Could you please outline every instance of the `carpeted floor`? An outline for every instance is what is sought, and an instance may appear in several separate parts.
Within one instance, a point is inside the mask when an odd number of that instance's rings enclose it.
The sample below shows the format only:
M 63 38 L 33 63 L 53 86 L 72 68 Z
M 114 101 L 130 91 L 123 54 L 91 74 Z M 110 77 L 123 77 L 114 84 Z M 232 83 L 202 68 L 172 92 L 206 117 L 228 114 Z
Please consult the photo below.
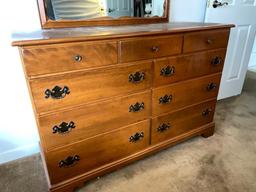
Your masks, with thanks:
M 79 192 L 129 192 L 133 191 L 140 192 L 256 192 L 256 91 L 246 89 L 241 96 L 232 98 L 218 102 L 215 118 L 216 122 L 216 132 L 214 136 L 206 139 L 198 137 L 163 151 L 103 177 L 92 181 L 86 184 Z M 47 192 L 47 186 L 42 166 L 41 160 L 39 154 L 0 166 L 0 192 Z

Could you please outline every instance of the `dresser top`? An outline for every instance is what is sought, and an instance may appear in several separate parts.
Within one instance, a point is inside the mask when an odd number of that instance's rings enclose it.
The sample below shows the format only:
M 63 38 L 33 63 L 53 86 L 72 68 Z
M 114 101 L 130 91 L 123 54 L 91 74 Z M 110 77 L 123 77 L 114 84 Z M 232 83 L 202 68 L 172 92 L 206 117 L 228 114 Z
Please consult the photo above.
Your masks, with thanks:
M 13 38 L 12 46 L 23 46 L 36 45 L 49 44 L 60 43 L 73 42 L 93 40 L 100 40 L 114 38 L 121 38 L 133 36 L 158 35 L 165 34 L 169 34 L 181 32 L 201 31 L 210 29 L 229 28 L 233 27 L 234 25 L 225 24 L 207 23 L 181 22 L 172 23 L 164 23 L 154 24 L 138 25 L 118 26 L 96 27 L 65 28 L 61 29 L 46 29 L 29 32 L 17 32 L 12 34 L 12 40 Z

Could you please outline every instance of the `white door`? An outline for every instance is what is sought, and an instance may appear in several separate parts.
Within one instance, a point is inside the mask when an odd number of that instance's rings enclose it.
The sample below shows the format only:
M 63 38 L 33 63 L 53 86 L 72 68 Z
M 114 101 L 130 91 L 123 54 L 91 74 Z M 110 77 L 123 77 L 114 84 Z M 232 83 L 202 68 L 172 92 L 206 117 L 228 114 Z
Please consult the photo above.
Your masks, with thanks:
M 107 0 L 107 15 L 111 17 L 116 18 L 124 16 L 133 16 L 133 8 L 132 10 L 133 4 L 133 0 Z
M 228 48 L 227 55 L 224 68 L 223 73 L 218 99 L 222 99 L 240 94 L 242 89 L 251 53 L 253 45 L 255 35 L 256 27 L 256 0 L 219 0 L 223 3 L 227 1 L 228 5 L 218 6 L 217 8 L 213 8 L 213 4 L 214 0 L 209 0 L 206 11 L 205 22 L 226 23 L 234 24 L 237 26 L 231 30 L 230 38 Z

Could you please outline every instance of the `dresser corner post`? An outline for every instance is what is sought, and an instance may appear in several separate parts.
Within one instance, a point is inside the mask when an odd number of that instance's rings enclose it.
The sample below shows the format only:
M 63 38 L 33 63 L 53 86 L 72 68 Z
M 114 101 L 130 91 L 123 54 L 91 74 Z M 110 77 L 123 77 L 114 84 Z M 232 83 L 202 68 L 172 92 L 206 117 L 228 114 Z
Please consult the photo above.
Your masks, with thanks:
M 207 138 L 213 136 L 215 131 L 215 125 L 213 122 L 213 125 L 205 130 L 201 135 L 202 137 Z

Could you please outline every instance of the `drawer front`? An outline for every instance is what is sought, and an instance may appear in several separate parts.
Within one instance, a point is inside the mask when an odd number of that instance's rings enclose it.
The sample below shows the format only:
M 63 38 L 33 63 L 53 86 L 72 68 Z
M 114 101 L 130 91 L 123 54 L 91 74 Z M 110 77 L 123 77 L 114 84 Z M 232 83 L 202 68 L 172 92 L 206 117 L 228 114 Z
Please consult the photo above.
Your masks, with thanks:
M 153 116 L 159 115 L 163 113 L 175 111 L 185 107 L 191 105 L 213 98 L 217 97 L 221 76 L 221 74 L 215 74 L 217 75 L 212 75 L 200 78 L 182 82 L 171 85 L 153 89 L 153 102 L 152 106 L 153 110 Z
M 221 49 L 219 50 L 209 51 L 195 54 L 191 54 L 182 56 L 173 57 L 162 59 L 155 60 L 154 65 L 154 85 L 155 87 L 180 81 L 209 74 L 217 73 L 222 71 L 226 53 L 226 49 Z
M 50 115 L 40 117 L 39 120 L 40 133 L 45 147 L 48 151 L 56 147 L 60 147 L 83 139 L 88 138 L 111 131 L 118 128 L 149 118 L 151 114 L 151 91 L 147 91 L 142 93 L 132 95 L 120 98 L 113 99 L 106 101 L 84 106 L 70 110 L 57 113 L 54 113 Z
M 166 115 L 157 117 L 152 120 L 151 141 L 152 145 L 175 137 L 192 130 L 193 129 L 204 125 L 213 121 L 214 112 L 215 108 L 216 100 L 211 101 L 191 107 L 178 111 L 179 112 L 170 113 Z
M 23 48 L 21 52 L 23 59 L 26 72 L 28 76 L 32 76 L 45 74 L 52 73 L 89 68 L 94 67 L 104 66 L 117 63 L 117 42 L 113 42 L 105 41 L 106 42 L 76 43 L 68 44 L 48 45 L 39 47 Z
M 221 48 L 226 48 L 228 43 L 229 35 L 229 30 L 225 29 L 226 30 L 221 29 L 223 30 L 215 30 L 199 32 L 191 33 L 185 35 L 184 38 L 184 43 L 183 52 L 186 53 L 195 51 L 199 51 L 203 50 Z
M 149 146 L 149 120 L 142 122 L 125 127 L 117 131 L 107 134 L 92 138 L 65 148 L 47 153 L 45 153 L 46 157 L 46 162 L 51 182 L 51 184 L 55 184 L 87 172 L 130 155 L 136 152 L 144 149 Z
M 119 67 L 97 70 L 93 70 L 85 72 L 75 73 L 52 77 L 40 79 L 35 79 L 30 81 L 30 85 L 35 106 L 38 113 L 41 113 L 49 111 L 63 108 L 90 102 L 92 101 L 125 94 L 131 93 L 135 91 L 145 90 L 150 87 L 151 83 L 151 62 L 143 62 L 143 63 L 131 65 L 124 65 Z
M 156 37 L 144 38 L 138 39 L 124 40 L 120 42 L 120 62 L 127 62 L 146 59 L 150 59 L 159 57 L 168 56 L 181 53 L 182 47 L 183 36 L 181 35 L 174 35 L 170 36 Z

